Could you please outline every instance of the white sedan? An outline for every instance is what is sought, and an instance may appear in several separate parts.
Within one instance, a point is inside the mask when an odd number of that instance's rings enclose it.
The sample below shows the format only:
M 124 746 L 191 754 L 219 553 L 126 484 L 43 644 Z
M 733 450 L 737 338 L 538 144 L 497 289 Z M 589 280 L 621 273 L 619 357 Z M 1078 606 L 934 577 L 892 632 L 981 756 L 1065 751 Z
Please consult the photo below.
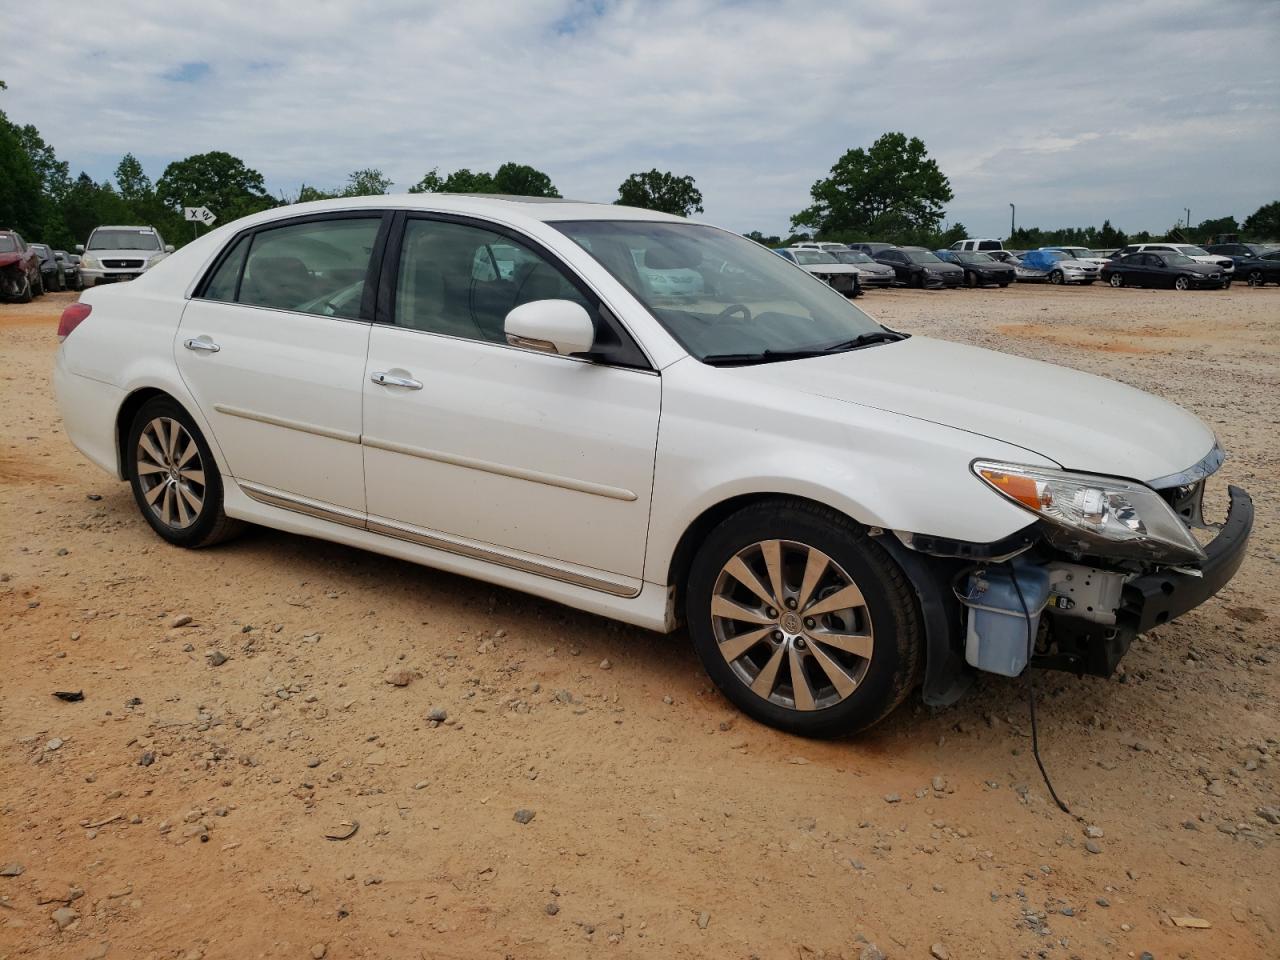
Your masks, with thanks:
M 1204 602 L 1231 578 L 1244 555 L 1254 513 L 1248 495 L 1232 487 L 1228 522 L 1205 547 L 1196 536 L 1207 479 L 1223 459 L 1212 432 L 1190 413 L 1126 386 L 1045 364 L 889 330 L 766 249 L 731 232 L 658 213 L 609 205 L 420 194 L 343 199 L 276 209 L 217 228 L 127 285 L 93 289 L 62 315 L 54 381 L 68 437 L 90 460 L 131 485 L 141 515 L 165 542 L 187 548 L 211 546 L 249 522 L 307 534 L 486 580 L 662 632 L 685 626 L 708 672 L 727 696 L 753 717 L 805 736 L 859 731 L 886 716 L 917 684 L 933 705 L 956 700 L 976 668 L 1012 675 L 1037 665 L 1109 674 L 1133 636 Z M 657 291 L 645 274 L 677 272 L 691 281 Z

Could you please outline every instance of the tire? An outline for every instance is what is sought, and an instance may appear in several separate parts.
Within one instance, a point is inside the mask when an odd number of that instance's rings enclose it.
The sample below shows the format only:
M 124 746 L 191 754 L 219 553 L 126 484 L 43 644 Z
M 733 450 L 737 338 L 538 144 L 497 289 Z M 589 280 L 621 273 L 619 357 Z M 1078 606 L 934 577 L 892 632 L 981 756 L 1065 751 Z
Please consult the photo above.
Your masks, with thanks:
M 46 292 L 43 281 L 43 275 L 37 275 L 36 281 L 31 291 L 33 297 L 43 296 Z
M 978 279 L 976 273 L 970 272 L 966 274 L 966 282 L 968 287 L 972 289 L 978 287 Z
M 925 284 L 924 281 L 924 273 L 918 273 L 913 276 L 911 280 L 911 286 L 918 289 L 924 289 Z
M 1006 288 L 1010 285 L 1010 281 L 1003 281 L 999 283 L 1000 288 Z
M 1222 289 L 1226 290 L 1231 288 L 1232 283 L 1232 278 L 1226 278 L 1223 282 Z
M 1109 278 L 1109 282 L 1110 286 L 1117 289 L 1124 286 L 1124 279 L 1122 275 L 1118 273 L 1112 273 Z
M 29 276 L 24 276 L 24 282 L 23 286 L 18 292 L 15 297 L 16 302 L 21 303 L 30 303 L 34 297 L 31 280 Z
M 1185 275 L 1179 275 L 1174 282 L 1174 289 L 1181 291 L 1186 291 L 1190 289 L 1190 279 Z
M 168 543 L 187 548 L 201 548 L 226 540 L 240 532 L 245 523 L 226 516 L 223 510 L 223 483 L 210 448 L 189 414 L 170 397 L 156 397 L 142 405 L 132 421 L 125 450 L 127 475 L 138 507 L 153 530 Z
M 1065 276 L 1060 270 L 1053 270 L 1049 276 L 1049 283 L 1056 285 L 1063 285 L 1065 282 Z
M 923 665 L 923 636 L 915 596 L 903 572 L 860 526 L 831 509 L 805 501 L 770 501 L 749 506 L 727 518 L 711 532 L 694 558 L 685 594 L 687 624 L 694 646 L 708 674 L 728 699 L 757 721 L 800 736 L 834 737 L 868 729 L 894 711 L 916 683 Z M 811 556 L 815 568 L 825 558 L 816 581 L 805 587 Z M 783 604 L 776 605 L 773 570 L 782 582 Z M 804 686 L 795 686 L 791 664 L 799 663 Z M 746 619 L 736 619 L 725 611 L 741 611 Z M 806 605 L 816 616 L 804 617 Z
M 1247 280 L 1249 287 L 1261 287 L 1265 285 L 1265 279 L 1261 270 L 1254 270 L 1249 273 Z

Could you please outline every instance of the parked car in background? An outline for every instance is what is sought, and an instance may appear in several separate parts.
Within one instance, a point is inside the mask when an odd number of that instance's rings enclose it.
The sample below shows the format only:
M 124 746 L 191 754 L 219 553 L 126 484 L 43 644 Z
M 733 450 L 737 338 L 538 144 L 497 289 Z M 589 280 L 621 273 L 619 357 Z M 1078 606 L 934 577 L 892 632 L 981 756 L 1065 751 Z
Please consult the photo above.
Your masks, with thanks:
M 1183 290 L 1224 287 L 1230 282 L 1220 266 L 1201 263 L 1181 254 L 1170 252 L 1143 252 L 1123 255 L 1103 268 L 1103 279 L 1113 287 L 1126 286 L 1169 288 Z
M 807 272 L 830 285 L 834 289 L 848 297 L 855 297 L 861 294 L 858 281 L 859 273 L 856 267 L 839 262 L 831 253 L 813 248 L 781 248 L 774 251 L 782 257 L 797 265 Z
M 876 261 L 869 254 L 856 250 L 846 249 L 827 251 L 841 263 L 853 266 L 859 273 L 859 284 L 862 288 L 873 287 L 890 287 L 895 283 L 896 273 L 892 268 Z
M 133 279 L 164 259 L 175 248 L 164 243 L 158 231 L 151 226 L 99 226 L 92 231 L 86 244 L 77 246 L 77 252 L 82 253 L 81 274 L 86 286 L 102 283 Z
M 1213 477 L 1225 457 L 1210 428 L 1191 413 L 1146 392 L 1071 369 L 889 329 L 753 241 L 724 230 L 647 210 L 601 204 L 424 194 L 357 197 L 274 209 L 215 228 L 133 283 L 89 291 L 62 313 L 52 380 L 65 432 L 89 461 L 128 483 L 141 518 L 166 544 L 195 549 L 229 538 L 247 521 L 390 555 L 670 634 L 684 624 L 704 668 L 726 698 L 760 722 L 809 737 L 848 734 L 881 722 L 921 683 L 929 705 L 955 703 L 978 669 L 1015 677 L 1031 666 L 1110 676 L 1136 636 L 1202 605 L 1226 586 L 1248 553 L 1254 510 L 1248 494 Z M 749 277 L 757 292 L 657 298 L 635 281 L 635 253 L 656 267 Z M 183 566 L 241 580 L 246 595 L 266 589 L 244 552 L 184 558 Z M 481 270 L 483 247 L 518 246 L 522 262 L 510 280 Z M 298 549 L 263 539 L 268 564 L 308 576 Z M 1219 515 L 1230 501 L 1225 524 L 1208 538 L 1200 505 Z M 375 592 L 345 564 L 331 575 Z M 1144 670 L 1161 657 L 1158 643 L 1143 651 Z M 121 497 L 101 505 L 119 525 Z
M 1209 244 L 1203 248 L 1211 255 L 1229 256 L 1234 259 L 1256 257 L 1260 256 L 1274 248 L 1273 245 L 1255 243 L 1235 242 Z
M 832 253 L 849 249 L 848 245 L 844 243 L 825 241 L 802 241 L 791 244 L 791 248 L 796 249 L 817 249 Z
M 921 288 L 959 287 L 964 279 L 964 271 L 958 266 L 941 260 L 938 256 L 922 247 L 904 246 L 884 250 L 874 257 L 877 261 L 894 269 L 898 284 Z
M 1088 263 L 1093 263 L 1100 269 L 1109 260 L 1105 257 L 1097 255 L 1094 251 L 1089 248 L 1076 246 L 1043 246 L 1040 250 L 1056 250 L 1064 253 L 1070 258 Z
M 1224 273 L 1227 287 L 1229 286 L 1235 267 L 1234 259 L 1226 256 L 1212 254 L 1197 245 L 1167 242 L 1154 243 L 1132 244 L 1123 248 L 1117 256 L 1148 252 L 1162 254 L 1175 254 L 1187 257 L 1200 263 L 1217 267 Z
M 984 254 L 1013 268 L 1016 280 L 1023 281 L 1036 281 L 1045 279 L 1048 274 L 1044 271 L 1039 271 L 1026 267 L 1016 252 L 1007 250 L 988 251 Z
M 896 244 L 881 242 L 858 242 L 848 244 L 849 249 L 863 252 L 875 259 L 881 251 L 898 248 Z
M 952 243 L 949 249 L 955 251 L 983 252 L 987 251 L 1000 250 L 1004 248 L 1003 242 L 995 239 L 966 239 Z
M 1024 254 L 1021 259 L 1024 269 L 1035 272 L 1039 278 L 1056 285 L 1073 284 L 1089 285 L 1099 279 L 1101 268 L 1095 263 L 1077 260 L 1058 250 L 1033 250 Z M 1021 279 L 1033 279 L 1031 276 Z
M 964 273 L 964 281 L 970 288 L 985 285 L 995 285 L 1006 287 L 1016 280 L 1016 272 L 1013 266 L 995 259 L 986 253 L 971 251 L 940 250 L 936 253 L 941 260 L 960 266 Z
M 80 272 L 80 256 L 61 250 L 54 250 L 54 255 L 62 269 L 65 289 L 79 291 L 83 289 L 83 282 Z
M 1264 252 L 1257 256 L 1236 259 L 1234 276 L 1246 280 L 1250 286 L 1262 286 L 1268 283 L 1280 283 L 1280 248 L 1276 248 Z
M 35 296 L 41 295 L 44 291 L 41 272 L 41 261 L 37 253 L 31 249 L 16 231 L 0 229 L 0 296 L 20 302 L 28 302 Z
M 40 243 L 32 243 L 28 245 L 40 259 L 41 280 L 44 290 L 50 292 L 59 292 L 65 289 L 65 283 L 61 266 L 50 247 Z
M 651 256 L 645 251 L 633 251 L 633 258 L 642 284 L 650 294 L 661 297 L 675 297 L 693 295 L 701 292 L 705 285 L 703 277 L 698 272 L 679 265 L 671 265 L 660 260 L 656 252 Z M 515 269 L 515 260 L 500 260 L 494 257 L 497 266 L 496 279 L 512 279 Z M 482 260 L 480 269 L 484 277 L 484 268 Z

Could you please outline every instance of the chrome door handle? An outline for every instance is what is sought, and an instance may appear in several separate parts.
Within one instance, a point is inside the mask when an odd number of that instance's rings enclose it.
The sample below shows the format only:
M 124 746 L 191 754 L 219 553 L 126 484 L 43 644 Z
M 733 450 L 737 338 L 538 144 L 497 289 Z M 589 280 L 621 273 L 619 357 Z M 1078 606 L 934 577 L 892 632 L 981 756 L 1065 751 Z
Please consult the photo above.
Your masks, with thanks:
M 422 390 L 423 384 L 419 381 L 411 378 L 395 376 L 384 372 L 373 372 L 370 377 L 371 381 L 380 385 L 401 387 L 414 390 Z
M 188 349 L 195 351 L 201 351 L 211 353 L 219 352 L 221 348 L 219 345 L 206 338 L 191 338 L 184 341 L 184 346 Z

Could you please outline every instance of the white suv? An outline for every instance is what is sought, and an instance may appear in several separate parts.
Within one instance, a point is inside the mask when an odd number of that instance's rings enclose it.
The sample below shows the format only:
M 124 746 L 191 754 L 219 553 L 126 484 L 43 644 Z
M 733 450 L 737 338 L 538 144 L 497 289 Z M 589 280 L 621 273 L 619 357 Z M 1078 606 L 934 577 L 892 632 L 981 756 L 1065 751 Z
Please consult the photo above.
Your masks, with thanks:
M 1254 510 L 1247 494 L 1233 486 L 1225 525 L 1202 547 L 1206 482 L 1224 458 L 1211 430 L 1192 414 L 1136 389 L 1073 370 L 884 328 L 832 289 L 739 234 L 655 212 L 604 204 L 419 194 L 341 199 L 274 209 L 212 230 L 130 284 L 91 290 L 63 313 L 53 381 L 67 434 L 88 459 L 130 484 L 139 513 L 162 540 L 187 548 L 210 546 L 248 522 L 331 540 L 466 575 L 666 633 L 684 624 L 705 669 L 728 698 L 756 719 L 813 737 L 857 731 L 881 720 L 918 685 L 929 704 L 953 703 L 977 669 L 1013 676 L 1031 665 L 1109 675 L 1134 637 L 1208 600 L 1230 580 L 1246 554 Z M 641 282 L 638 270 L 693 272 L 701 284 L 657 290 Z M 1228 497 L 1213 486 L 1215 512 Z
M 81 273 L 85 286 L 136 278 L 173 252 L 174 246 L 164 244 L 159 232 L 152 226 L 99 226 L 92 231 L 86 244 L 76 246 L 76 251 L 82 254 Z
M 980 252 L 997 251 L 1004 249 L 1002 241 L 994 239 L 966 239 L 952 243 L 949 249 L 956 251 Z

